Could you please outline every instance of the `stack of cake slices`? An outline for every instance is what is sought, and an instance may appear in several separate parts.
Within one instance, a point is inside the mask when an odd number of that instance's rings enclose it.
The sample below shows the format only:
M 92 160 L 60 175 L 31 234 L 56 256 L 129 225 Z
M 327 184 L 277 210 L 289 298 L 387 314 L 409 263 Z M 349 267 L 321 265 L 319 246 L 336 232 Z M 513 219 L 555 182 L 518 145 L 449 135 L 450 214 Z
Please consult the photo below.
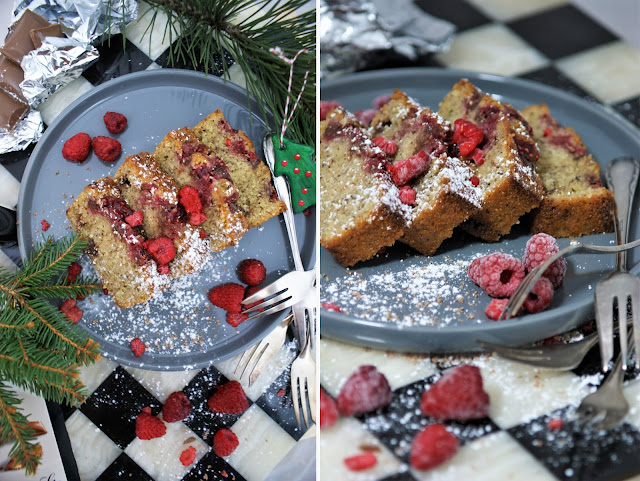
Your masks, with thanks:
M 212 252 L 237 244 L 247 230 L 283 212 L 287 208 L 274 191 L 268 167 L 258 159 L 252 144 L 245 134 L 230 127 L 218 110 L 195 128 L 204 133 L 199 136 L 187 127 L 169 132 L 152 154 L 145 152 L 127 157 L 114 176 L 100 179 L 87 186 L 68 209 L 67 214 L 73 230 L 88 241 L 87 252 L 110 295 L 118 307 L 125 308 L 144 302 L 170 285 L 170 279 L 197 271 Z M 220 137 L 226 148 L 220 149 Z M 241 179 L 236 186 L 235 178 Z
M 523 219 L 532 219 L 532 232 L 546 232 L 556 237 L 576 236 L 613 231 L 614 196 L 600 182 L 599 166 L 586 151 L 583 143 L 573 130 L 558 125 L 545 106 L 531 106 L 519 113 L 515 108 L 478 89 L 466 79 L 461 79 L 444 98 L 436 114 L 397 89 L 366 129 L 341 107 L 335 107 L 321 124 L 320 154 L 321 192 L 321 245 L 329 250 L 341 264 L 347 267 L 368 259 L 396 241 L 407 244 L 425 255 L 433 255 L 458 226 L 480 240 L 496 242 Z

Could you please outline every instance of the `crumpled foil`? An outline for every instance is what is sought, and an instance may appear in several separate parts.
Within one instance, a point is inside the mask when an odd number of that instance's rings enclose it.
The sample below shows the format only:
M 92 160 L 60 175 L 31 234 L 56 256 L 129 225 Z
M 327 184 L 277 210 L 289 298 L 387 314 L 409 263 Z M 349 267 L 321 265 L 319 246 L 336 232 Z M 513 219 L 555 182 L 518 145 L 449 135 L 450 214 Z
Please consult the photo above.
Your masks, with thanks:
M 85 45 L 71 38 L 60 38 L 48 37 L 39 48 L 28 53 L 22 60 L 21 65 L 25 73 L 25 78 L 19 85 L 32 110 L 45 100 L 54 92 L 71 81 L 79 77 L 86 68 L 99 58 L 98 50 L 90 45 Z
M 412 0 L 320 0 L 320 21 L 319 25 L 321 78 L 333 77 L 375 65 L 382 50 L 413 60 L 424 54 L 448 49 L 453 38 L 455 26 L 449 22 L 433 17 L 415 6 Z
M 127 24 L 136 18 L 138 13 L 138 4 L 136 0 L 112 0 L 108 9 L 108 0 L 16 0 L 12 23 L 18 19 L 24 10 L 28 8 L 52 23 L 60 23 L 63 31 L 69 38 L 48 38 L 39 49 L 32 51 L 23 58 L 21 65 L 24 71 L 25 78 L 20 87 L 31 108 L 29 114 L 17 124 L 12 133 L 0 128 L 0 153 L 26 149 L 29 144 L 38 140 L 42 133 L 43 124 L 39 113 L 33 109 L 47 99 L 51 94 L 81 75 L 84 70 L 98 58 L 98 50 L 91 44 L 105 34 L 114 35 L 118 33 L 123 22 Z

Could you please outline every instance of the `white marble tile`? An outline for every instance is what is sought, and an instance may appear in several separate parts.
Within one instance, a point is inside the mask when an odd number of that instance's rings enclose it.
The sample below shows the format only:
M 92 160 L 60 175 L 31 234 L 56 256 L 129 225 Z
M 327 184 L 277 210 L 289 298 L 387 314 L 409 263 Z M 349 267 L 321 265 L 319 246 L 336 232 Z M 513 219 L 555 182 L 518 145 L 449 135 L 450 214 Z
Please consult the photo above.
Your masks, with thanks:
M 569 3 L 569 0 L 532 0 L 524 1 L 502 0 L 467 0 L 472 4 L 489 17 L 495 20 L 506 22 L 525 16 L 531 15 L 545 11 L 555 7 L 561 6 Z
M 152 371 L 129 367 L 124 367 L 128 372 L 161 402 L 164 403 L 166 399 L 171 393 L 181 390 L 192 380 L 199 371 L 199 369 L 184 371 Z
M 454 457 L 448 461 L 428 471 L 420 471 L 412 470 L 412 474 L 420 481 L 457 481 L 471 479 L 475 481 L 514 480 L 522 479 L 522 473 L 526 473 L 526 481 L 553 481 L 557 479 L 539 463 L 518 443 L 505 432 L 498 432 L 480 438 L 461 447 Z
M 144 70 L 155 70 L 163 68 L 155 62 L 153 62 Z
M 41 113 L 44 122 L 49 126 L 61 112 L 70 104 L 79 97 L 93 88 L 92 84 L 82 76 L 80 76 L 54 93 L 36 109 Z
M 570 372 L 563 372 L 534 368 L 521 364 L 504 360 L 494 356 L 490 356 L 484 360 L 476 362 L 481 369 L 485 389 L 490 397 L 490 410 L 489 415 L 503 430 L 570 404 L 577 405 L 582 398 L 589 393 L 591 389 L 585 380 Z
M 20 187 L 20 182 L 2 165 L 0 165 L 0 206 L 13 210 L 16 210 Z
M 93 481 L 122 453 L 121 449 L 80 411 L 76 410 L 67 420 L 65 424 L 70 439 L 73 452 L 77 465 L 80 477 L 82 481 Z
M 80 375 L 80 379 L 86 387 L 88 393 L 94 392 L 115 369 L 117 367 L 117 363 L 103 357 L 98 362 L 84 366 L 80 366 L 79 371 Z
M 235 433 L 238 438 L 239 444 L 235 451 L 225 459 L 248 481 L 262 481 L 267 475 L 284 457 L 295 444 L 294 439 L 290 436 L 256 405 L 252 405 L 230 429 Z
M 148 28 L 154 17 L 154 12 L 150 7 L 148 3 L 141 1 L 139 4 L 139 11 L 138 18 L 126 26 L 126 38 L 130 41 L 144 53 L 153 60 L 157 59 L 170 45 L 170 32 L 167 26 L 168 22 L 168 18 L 166 14 L 162 12 L 157 13 L 155 17 L 155 21 L 152 28 Z M 171 39 L 175 41 L 179 29 L 178 25 L 174 23 Z
M 320 438 L 320 455 L 319 468 L 321 481 L 343 480 L 348 481 L 363 481 L 383 478 L 396 473 L 403 469 L 403 464 L 389 452 L 387 448 L 357 420 L 353 418 L 340 418 L 332 427 L 321 431 Z M 377 464 L 372 468 L 358 472 L 349 470 L 342 461 L 348 457 L 363 453 L 363 447 L 373 450 L 377 459 Z
M 332 396 L 336 397 L 344 381 L 361 365 L 375 365 L 387 378 L 393 391 L 394 390 L 430 376 L 437 371 L 434 365 L 429 359 L 419 355 L 412 355 L 379 351 L 350 345 L 330 340 L 322 339 L 320 343 L 320 362 L 322 367 L 320 371 L 321 384 Z
M 296 354 L 296 347 L 294 342 L 285 344 L 271 360 L 253 384 L 249 387 L 249 378 L 247 373 L 240 379 L 241 370 L 235 371 L 241 356 L 239 355 L 217 364 L 214 366 L 228 378 L 239 381 L 242 385 L 248 397 L 255 402 L 273 383 L 282 373 L 286 369 L 288 369 Z
M 640 377 L 624 385 L 623 390 L 625 397 L 630 405 L 630 410 L 625 419 L 638 429 L 640 429 Z
M 556 67 L 584 89 L 594 95 L 601 101 L 607 103 L 616 103 L 640 95 L 640 50 L 624 42 L 614 42 L 561 59 L 557 63 Z
M 450 50 L 436 54 L 436 58 L 447 67 L 509 76 L 518 75 L 541 67 L 548 63 L 548 59 L 505 26 L 498 24 L 492 24 L 462 32 L 454 37 Z
M 5 254 L 4 251 L 0 250 L 0 268 L 1 268 L 12 273 L 16 271 L 17 267 L 17 266 L 10 257 Z
M 161 437 L 148 440 L 142 440 L 136 437 L 125 449 L 125 453 L 130 457 L 156 481 L 179 481 L 211 448 L 182 422 L 174 423 L 165 423 L 168 431 Z M 181 452 L 191 446 L 196 447 L 196 458 L 193 464 L 188 466 L 183 466 L 179 459 Z
M 234 63 L 229 69 L 228 73 L 229 75 L 229 80 L 233 83 L 238 85 L 243 88 L 246 88 L 246 79 L 244 73 L 238 64 Z

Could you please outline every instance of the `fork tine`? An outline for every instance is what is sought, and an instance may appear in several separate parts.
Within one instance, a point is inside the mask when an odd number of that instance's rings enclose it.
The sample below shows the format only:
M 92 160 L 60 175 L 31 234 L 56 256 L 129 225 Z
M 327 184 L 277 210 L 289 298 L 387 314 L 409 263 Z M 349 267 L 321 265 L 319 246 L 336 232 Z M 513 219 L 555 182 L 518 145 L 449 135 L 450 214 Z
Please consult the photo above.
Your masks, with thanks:
M 292 385 L 291 389 L 294 412 L 299 429 L 302 429 L 301 419 L 300 414 L 300 410 L 298 394 L 298 389 L 299 385 L 298 378 L 291 374 L 292 381 Z
M 288 290 L 288 285 L 282 285 L 277 281 L 276 281 L 242 300 L 241 304 L 250 304 L 255 302 L 286 291 Z
M 637 302 L 632 302 L 632 313 L 633 329 L 633 349 L 635 349 L 635 361 L 636 368 L 640 368 L 640 307 Z
M 306 426 L 309 427 L 310 425 L 309 418 L 308 405 L 307 398 L 308 380 L 305 376 L 301 381 L 300 386 L 300 402 L 302 407 L 303 417 Z
M 275 313 L 283 310 L 288 308 L 295 304 L 295 300 L 294 302 L 292 298 L 274 306 L 268 308 L 261 312 L 255 312 L 250 316 L 246 319 L 249 320 L 254 319 L 261 316 Z M 246 313 L 249 311 L 242 311 Z
M 627 370 L 628 350 L 628 346 L 627 325 L 626 321 L 627 317 L 627 311 L 628 299 L 627 295 L 622 295 L 617 298 L 618 320 L 618 325 L 620 334 L 619 337 L 619 341 L 622 359 L 622 369 Z
M 252 358 L 253 363 L 247 363 L 247 368 L 251 364 L 252 366 L 248 374 L 250 380 L 249 385 L 251 386 L 255 379 L 253 373 L 258 365 L 263 355 L 269 346 L 269 342 L 261 342 L 258 348 L 260 348 L 256 354 Z M 256 374 L 256 378 L 261 373 L 261 368 Z M 244 370 L 243 373 L 244 375 Z
M 258 348 L 261 342 L 257 342 L 253 347 L 246 350 L 243 354 L 238 362 L 234 371 L 234 375 L 242 365 L 243 367 L 240 376 L 241 379 L 246 369 L 249 364 L 251 359 Z
M 266 309 L 270 307 L 274 307 L 280 303 L 281 301 L 285 301 L 290 299 L 293 297 L 287 292 L 283 293 L 270 299 L 264 301 L 251 308 L 244 311 L 246 314 L 251 313 L 256 311 L 260 309 Z
M 602 291 L 598 288 L 603 285 L 599 283 L 596 287 L 595 298 L 595 307 L 596 321 L 599 340 L 602 369 L 603 373 L 607 371 L 609 362 L 613 356 L 613 323 L 612 306 L 608 299 L 604 299 L 605 302 L 601 302 L 597 299 L 603 295 Z

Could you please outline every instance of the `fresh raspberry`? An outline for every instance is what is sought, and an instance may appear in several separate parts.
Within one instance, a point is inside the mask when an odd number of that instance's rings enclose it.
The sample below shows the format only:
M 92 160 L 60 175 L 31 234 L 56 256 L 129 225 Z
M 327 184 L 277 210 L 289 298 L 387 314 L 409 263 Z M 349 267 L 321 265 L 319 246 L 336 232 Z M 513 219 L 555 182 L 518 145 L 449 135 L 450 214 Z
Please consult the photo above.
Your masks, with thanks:
M 397 152 L 398 148 L 397 143 L 392 140 L 387 140 L 382 137 L 377 137 L 372 139 L 372 143 L 378 147 L 382 150 L 388 155 L 393 155 Z
M 248 319 L 249 315 L 243 312 L 240 313 L 228 312 L 226 314 L 226 322 L 232 326 L 232 327 L 236 327 Z
M 133 353 L 136 357 L 139 357 L 143 355 L 146 349 L 145 345 L 140 339 L 136 337 L 131 341 L 130 346 Z
M 525 310 L 530 313 L 537 313 L 547 308 L 550 304 L 553 298 L 554 291 L 552 282 L 547 277 L 542 277 L 537 280 L 523 304 Z
M 473 184 L 471 185 L 478 186 L 480 183 L 480 181 L 478 177 L 474 175 L 475 176 L 470 177 L 470 182 Z
M 450 459 L 457 453 L 458 447 L 458 440 L 456 436 L 448 431 L 444 425 L 440 424 L 430 424 L 417 434 L 412 443 L 410 454 L 410 463 L 413 468 L 419 470 L 426 470 L 437 466 Z
M 172 260 L 174 259 L 176 253 L 174 243 L 167 237 L 159 237 L 157 238 L 146 241 L 144 246 L 154 259 L 160 266 L 168 264 Z
M 336 304 L 332 302 L 323 302 L 325 303 L 321 303 L 321 307 L 325 309 L 330 310 L 336 312 L 341 312 L 341 311 L 340 307 Z
M 509 301 L 509 298 L 494 298 L 488 305 L 485 311 L 485 315 L 489 318 L 493 320 L 498 320 L 503 310 Z
M 361 366 L 350 376 L 342 387 L 337 400 L 337 405 L 339 410 L 343 415 L 347 416 L 365 413 L 384 407 L 391 401 L 392 393 L 390 386 L 385 376 L 377 370 L 375 366 L 369 365 Z
M 134 213 L 130 215 L 125 217 L 125 221 L 129 226 L 134 227 L 141 225 L 143 221 L 143 211 L 135 211 Z
M 472 158 L 476 164 L 476 165 L 480 166 L 481 165 L 485 162 L 484 156 L 484 152 L 478 148 L 474 148 L 472 155 Z
M 328 428 L 334 425 L 337 420 L 339 416 L 337 406 L 333 398 L 322 389 L 320 389 L 320 429 Z
M 222 428 L 214 435 L 213 444 L 213 448 L 217 456 L 224 457 L 228 456 L 233 453 L 239 444 L 238 438 L 234 432 L 226 428 Z
M 409 205 L 416 205 L 416 197 L 417 193 L 413 188 L 407 185 L 405 185 L 399 188 L 399 198 L 402 203 Z
M 391 100 L 392 96 L 388 94 L 384 94 L 386 95 L 381 95 L 373 99 L 372 103 L 371 104 L 373 109 L 379 110 Z
M 563 420 L 560 418 L 553 418 L 555 419 L 550 419 L 547 424 L 548 424 L 549 429 L 554 430 L 558 430 L 562 428 L 563 424 Z
M 245 299 L 262 289 L 262 287 L 257 285 L 251 285 L 253 286 L 248 286 L 245 290 L 244 299 Z M 244 305 L 244 309 L 249 309 L 259 304 L 264 301 L 261 299 L 251 304 L 246 304 Z M 264 308 L 260 308 L 256 311 L 261 312 L 265 309 Z
M 387 171 L 391 174 L 392 180 L 397 186 L 405 185 L 428 169 L 430 161 L 426 152 L 422 150 L 415 155 L 406 159 L 397 160 L 391 164 L 387 164 Z
M 524 268 L 521 261 L 508 254 L 502 253 L 494 253 L 473 260 L 468 269 L 468 274 L 471 280 L 493 297 L 510 297 L 521 282 L 525 275 Z
M 163 421 L 171 423 L 183 420 L 191 413 L 192 406 L 186 394 L 182 391 L 176 391 L 169 395 L 162 409 Z
M 82 271 L 82 267 L 79 263 L 75 262 L 72 262 L 67 269 L 67 283 L 71 283 L 75 281 L 81 272 Z
M 208 400 L 208 406 L 212 412 L 232 414 L 240 414 L 247 410 L 249 406 L 248 400 L 242 386 L 238 381 L 233 380 L 219 386 L 217 390 Z
M 359 471 L 369 469 L 377 464 L 377 458 L 373 452 L 368 451 L 368 452 L 361 454 L 349 457 L 344 459 L 344 463 L 349 470 L 354 471 Z
M 167 265 L 158 265 L 157 268 L 158 273 L 161 275 L 168 275 L 170 272 L 170 267 Z
M 78 133 L 73 136 L 64 143 L 62 151 L 62 154 L 65 159 L 74 162 L 83 162 L 88 157 L 90 149 L 92 143 L 91 138 L 87 133 Z
M 202 211 L 203 206 L 198 191 L 194 187 L 190 186 L 185 186 L 180 189 L 179 194 L 179 202 L 185 209 L 186 213 L 197 213 Z
M 237 271 L 239 279 L 247 285 L 254 286 L 261 284 L 265 280 L 266 274 L 266 269 L 263 263 L 257 259 L 244 259 L 238 266 Z
M 195 461 L 196 455 L 196 450 L 194 446 L 190 446 L 190 447 L 182 451 L 180 455 L 179 459 L 183 466 L 187 466 L 191 465 Z
M 527 242 L 523 262 L 524 267 L 528 273 L 560 250 L 555 238 L 545 233 L 539 233 L 532 236 Z M 560 258 L 551 264 L 547 270 L 542 275 L 550 279 L 554 288 L 558 288 L 563 283 L 566 270 L 566 259 Z
M 43 219 L 41 221 L 41 225 L 42 231 L 46 231 L 50 228 L 50 224 L 47 220 Z
M 64 301 L 60 309 L 60 310 L 71 322 L 76 323 L 82 318 L 83 312 L 76 304 L 76 299 L 71 298 Z
M 552 129 L 549 127 L 548 127 L 544 129 L 543 133 L 543 137 L 547 137 L 552 134 Z
M 283 389 L 279 389 L 276 394 L 279 396 L 284 396 L 286 393 L 287 392 Z
M 200 230 L 199 235 L 199 236 L 201 239 L 205 239 L 207 236 L 207 235 L 206 231 L 202 230 Z
M 484 134 L 481 128 L 477 125 L 463 118 L 460 118 L 454 121 L 454 132 L 452 140 L 458 147 L 460 154 L 464 156 L 467 156 L 472 153 L 477 146 L 484 140 Z
M 209 299 L 212 304 L 229 312 L 238 313 L 242 312 L 242 307 L 241 303 L 244 297 L 244 293 L 245 289 L 242 285 L 234 283 L 228 283 L 212 288 L 208 295 Z
M 97 157 L 103 161 L 110 162 L 117 160 L 121 153 L 121 145 L 119 141 L 115 139 L 103 136 L 95 136 L 92 141 L 92 146 Z
M 135 430 L 137 438 L 144 440 L 149 440 L 163 436 L 166 432 L 166 426 L 163 421 L 151 414 L 151 410 L 149 407 L 145 407 L 137 417 Z
M 206 221 L 207 219 L 207 215 L 202 212 L 195 212 L 197 213 L 193 213 L 189 214 L 189 223 L 196 226 L 200 225 Z
M 442 420 L 457 420 L 461 421 L 486 417 L 489 410 L 489 395 L 484 391 L 482 377 L 478 366 L 462 365 L 448 371 L 427 390 L 423 393 L 420 404 L 423 414 Z
M 326 118 L 329 112 L 336 107 L 338 107 L 342 105 L 337 101 L 320 101 L 320 119 L 321 121 L 326 120 Z
M 366 127 L 369 127 L 373 119 L 377 115 L 378 111 L 374 109 L 369 109 L 365 110 L 358 110 L 354 112 L 354 116 Z
M 103 117 L 104 122 L 106 127 L 109 132 L 113 134 L 117 134 L 122 132 L 126 129 L 127 125 L 127 118 L 122 114 L 114 112 L 107 112 Z

